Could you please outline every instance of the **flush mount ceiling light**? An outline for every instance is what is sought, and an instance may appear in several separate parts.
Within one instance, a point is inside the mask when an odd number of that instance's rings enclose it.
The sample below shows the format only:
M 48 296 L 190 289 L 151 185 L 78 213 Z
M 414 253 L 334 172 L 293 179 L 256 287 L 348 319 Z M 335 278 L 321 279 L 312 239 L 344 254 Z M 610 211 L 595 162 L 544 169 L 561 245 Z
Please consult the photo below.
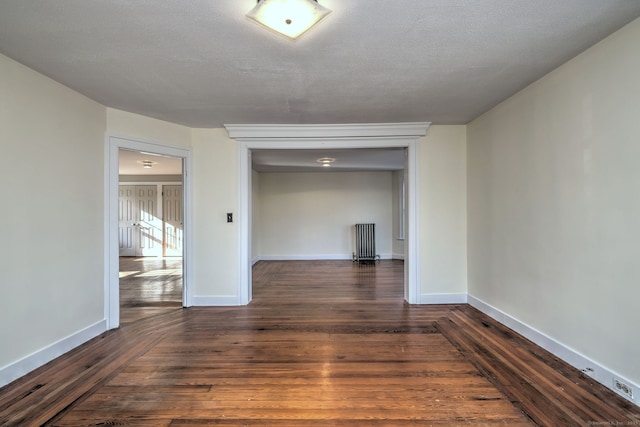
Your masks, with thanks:
M 316 160 L 319 163 L 324 167 L 330 167 L 331 165 L 331 163 L 335 162 L 336 158 L 324 157 Z
M 142 164 L 143 168 L 152 168 L 153 165 L 158 163 L 156 162 L 155 162 L 147 160 L 143 160 L 141 161 L 137 161 L 137 163 Z
M 319 5 L 316 0 L 258 0 L 256 7 L 251 10 L 246 16 L 250 19 L 266 27 L 292 39 L 296 39 L 310 28 L 329 14 L 331 10 Z

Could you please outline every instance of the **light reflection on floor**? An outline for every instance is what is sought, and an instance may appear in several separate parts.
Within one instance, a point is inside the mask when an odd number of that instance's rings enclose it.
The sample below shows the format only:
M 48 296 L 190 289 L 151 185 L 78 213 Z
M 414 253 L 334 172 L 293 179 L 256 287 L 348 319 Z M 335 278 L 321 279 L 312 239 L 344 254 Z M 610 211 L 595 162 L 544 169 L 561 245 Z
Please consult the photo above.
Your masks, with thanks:
M 140 273 L 140 271 L 120 271 L 119 274 L 119 278 L 123 278 L 126 277 Z
M 182 257 L 167 257 L 163 258 L 153 257 L 120 257 L 120 323 L 128 323 L 143 318 L 163 313 L 169 310 L 179 309 L 182 305 Z

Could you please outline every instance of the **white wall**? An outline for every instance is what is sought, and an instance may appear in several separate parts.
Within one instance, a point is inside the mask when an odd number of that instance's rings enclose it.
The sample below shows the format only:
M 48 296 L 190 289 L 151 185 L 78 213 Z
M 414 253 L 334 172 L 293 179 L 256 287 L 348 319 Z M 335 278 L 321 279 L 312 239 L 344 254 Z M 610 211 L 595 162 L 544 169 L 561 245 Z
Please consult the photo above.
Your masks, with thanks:
M 0 55 L 0 140 L 2 144 L 0 159 L 0 173 L 4 186 L 0 225 L 0 270 L 2 274 L 2 295 L 0 303 L 0 386 L 68 348 L 67 345 L 86 339 L 104 330 L 103 259 L 103 181 L 105 108 L 83 96 L 5 57 Z M 48 346 L 55 346 L 46 354 L 32 355 Z
M 376 223 L 376 250 L 381 256 L 390 258 L 392 243 L 392 172 L 317 172 L 313 173 L 261 173 L 259 193 L 259 238 L 261 259 L 351 259 L 354 248 L 353 233 L 353 223 Z
M 238 190 L 237 151 L 236 142 L 228 137 L 225 129 L 193 129 L 192 134 L 194 166 L 194 223 L 195 288 L 194 301 L 195 305 L 224 305 L 236 303 L 238 294 L 239 243 L 238 230 Z M 234 223 L 226 223 L 226 213 L 234 213 Z
M 187 127 L 148 117 L 111 108 L 107 108 L 107 130 L 111 135 L 149 142 L 155 142 L 187 148 L 191 146 L 191 129 Z
M 466 212 L 467 185 L 466 178 L 466 126 L 439 126 L 431 125 L 426 136 L 420 139 L 419 156 L 419 251 L 422 303 L 443 303 L 466 302 L 467 286 L 467 260 L 466 255 L 467 245 Z
M 640 19 L 632 23 L 474 121 L 468 126 L 469 250 L 469 293 L 474 297 L 609 370 L 640 385 L 640 311 L 637 306 L 640 299 L 640 132 L 640 57 L 638 50 Z

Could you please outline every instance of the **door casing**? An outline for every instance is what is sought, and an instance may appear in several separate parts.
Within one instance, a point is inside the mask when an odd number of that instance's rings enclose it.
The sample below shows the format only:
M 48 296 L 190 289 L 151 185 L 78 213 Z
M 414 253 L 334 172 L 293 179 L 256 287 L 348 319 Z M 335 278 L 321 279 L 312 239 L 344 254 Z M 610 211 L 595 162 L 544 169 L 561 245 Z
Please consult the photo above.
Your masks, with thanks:
M 104 255 L 105 259 L 104 286 L 104 313 L 108 329 L 118 328 L 120 319 L 119 288 L 119 256 L 118 223 L 119 157 L 119 149 L 144 152 L 160 155 L 183 158 L 183 179 L 182 177 L 184 200 L 183 212 L 184 232 L 183 275 L 183 306 L 188 307 L 192 305 L 193 296 L 192 281 L 193 273 L 192 220 L 193 216 L 192 175 L 192 152 L 190 148 L 181 147 L 155 142 L 142 141 L 131 138 L 112 135 L 107 135 L 105 146 L 105 219 L 104 236 L 105 248 Z

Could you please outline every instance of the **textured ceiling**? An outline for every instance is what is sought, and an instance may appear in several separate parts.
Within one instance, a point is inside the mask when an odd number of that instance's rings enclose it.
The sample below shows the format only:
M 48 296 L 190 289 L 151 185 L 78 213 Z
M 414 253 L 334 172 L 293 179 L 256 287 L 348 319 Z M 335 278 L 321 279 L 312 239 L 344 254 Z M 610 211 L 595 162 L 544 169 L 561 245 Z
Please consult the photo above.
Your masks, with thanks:
M 124 150 L 119 150 L 119 175 L 182 175 L 182 159 L 173 157 L 163 156 L 147 153 Z M 151 168 L 144 168 L 142 163 L 149 160 L 152 164 Z
M 319 0 L 334 12 L 323 22 L 295 42 L 262 29 L 243 16 L 255 5 L 255 0 L 194 0 L 179 2 L 148 0 L 1 0 L 0 5 L 0 52 L 107 106 L 194 127 L 220 127 L 226 123 L 360 123 L 428 121 L 437 124 L 459 124 L 466 123 L 640 15 L 639 0 Z

